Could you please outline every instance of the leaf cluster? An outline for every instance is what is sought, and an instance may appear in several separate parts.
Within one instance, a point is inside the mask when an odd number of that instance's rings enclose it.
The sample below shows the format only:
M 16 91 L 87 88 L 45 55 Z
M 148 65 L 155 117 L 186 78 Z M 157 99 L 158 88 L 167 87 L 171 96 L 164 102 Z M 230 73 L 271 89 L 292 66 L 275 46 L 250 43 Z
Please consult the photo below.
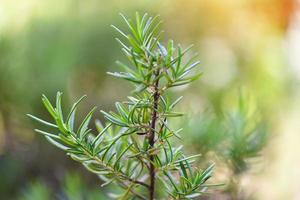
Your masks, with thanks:
M 260 119 L 259 114 L 257 110 L 252 111 L 249 102 L 247 102 L 245 96 L 240 95 L 238 108 L 234 111 L 227 113 L 225 117 L 224 130 L 226 130 L 225 134 L 227 137 L 225 141 L 225 145 L 226 149 L 223 153 L 224 158 L 228 160 L 230 165 L 232 169 L 235 174 L 239 174 L 244 172 L 248 169 L 250 164 L 249 160 L 252 158 L 256 158 L 260 156 L 262 150 L 266 144 L 268 136 L 267 126 L 267 122 Z
M 83 164 L 87 169 L 101 178 L 105 185 L 113 183 L 123 188 L 123 192 L 110 196 L 120 199 L 146 199 L 147 194 L 155 191 L 152 185 L 154 177 L 156 184 L 164 186 L 164 194 L 154 194 L 160 199 L 192 199 L 206 192 L 207 188 L 211 187 L 205 182 L 212 176 L 213 164 L 203 171 L 192 166 L 199 155 L 185 156 L 182 150 L 182 146 L 176 147 L 170 142 L 173 137 L 180 138 L 179 134 L 183 129 L 173 130 L 169 122 L 170 118 L 183 116 L 180 112 L 173 111 L 174 107 L 179 103 L 182 97 L 174 100 L 169 99 L 165 92 L 169 88 L 187 84 L 199 77 L 202 73 L 195 73 L 195 67 L 200 63 L 192 57 L 183 63 L 183 58 L 190 49 L 183 50 L 179 45 L 175 48 L 171 39 L 165 48 L 160 41 L 161 33 L 159 29 L 161 23 L 157 17 L 150 17 L 146 14 L 141 17 L 137 12 L 135 23 L 121 15 L 129 29 L 128 34 L 113 26 L 123 37 L 123 41 L 116 39 L 122 45 L 122 50 L 129 60 L 129 64 L 117 62 L 125 71 L 109 73 L 113 76 L 127 80 L 135 85 L 135 93 L 125 101 L 115 103 L 116 110 L 108 112 L 100 110 L 107 122 L 103 125 L 100 121 L 96 120 L 96 132 L 89 127 L 92 116 L 96 109 L 95 107 L 87 114 L 79 125 L 75 129 L 75 116 L 79 104 L 85 96 L 74 103 L 66 118 L 61 108 L 62 93 L 57 93 L 55 107 L 46 96 L 42 97 L 43 104 L 55 122 L 49 122 L 31 115 L 28 116 L 49 127 L 54 131 L 46 131 L 35 129 L 39 133 L 45 136 L 48 141 L 64 151 L 73 159 Z
M 175 46 L 173 40 L 170 39 L 166 47 L 161 44 L 160 39 L 163 31 L 159 31 L 160 29 L 161 22 L 158 17 L 150 17 L 146 14 L 141 18 L 137 12 L 136 17 L 136 23 L 134 23 L 121 14 L 122 17 L 129 28 L 129 33 L 124 32 L 118 28 L 112 25 L 112 27 L 118 31 L 123 39 L 115 38 L 120 44 L 125 55 L 129 59 L 129 64 L 126 64 L 119 61 L 117 62 L 124 70 L 124 72 L 107 72 L 116 77 L 127 80 L 135 84 L 136 88 L 136 92 L 140 92 L 147 88 L 151 87 L 155 81 L 159 79 L 162 83 L 160 89 L 164 91 L 168 88 L 187 84 L 197 79 L 202 73 L 200 72 L 195 73 L 194 69 L 200 62 L 196 60 L 197 54 L 195 54 L 189 57 L 185 63 L 183 58 L 191 49 L 192 45 L 185 49 L 184 49 L 179 45 Z M 156 71 L 159 71 L 159 75 L 155 76 Z

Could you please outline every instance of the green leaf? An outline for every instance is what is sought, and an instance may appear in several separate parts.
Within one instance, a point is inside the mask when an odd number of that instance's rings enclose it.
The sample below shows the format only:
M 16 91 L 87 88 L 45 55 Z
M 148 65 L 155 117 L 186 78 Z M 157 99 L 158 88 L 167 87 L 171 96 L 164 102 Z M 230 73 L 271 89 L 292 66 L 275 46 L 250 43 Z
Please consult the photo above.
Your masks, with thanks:
M 104 116 L 104 117 L 112 123 L 122 127 L 128 127 L 128 125 L 119 119 L 106 112 L 102 110 L 100 111 Z
M 57 115 L 61 122 L 62 121 L 63 123 L 63 116 L 61 104 L 62 93 L 61 92 L 57 92 L 56 103 L 56 111 Z
M 197 192 L 189 195 L 185 195 L 185 198 L 192 199 L 200 196 L 204 193 Z
M 100 139 L 105 132 L 106 132 L 108 128 L 110 128 L 112 124 L 110 122 L 106 127 L 102 129 L 100 133 L 95 137 L 92 143 L 92 146 L 95 148 L 99 145 Z
M 166 64 L 169 65 L 170 64 L 173 53 L 174 48 L 174 44 L 173 40 L 169 40 L 168 44 L 167 53 L 168 51 L 166 59 Z
M 115 169 L 118 163 L 122 157 L 130 148 L 133 144 L 131 144 L 127 146 L 120 154 L 117 158 L 114 165 L 114 167 Z
M 127 39 L 128 39 L 128 37 L 125 33 L 115 26 L 113 25 L 110 26 L 115 29 L 117 31 L 123 36 Z
M 58 136 L 54 134 L 43 131 L 38 129 L 34 129 L 35 132 L 36 130 L 36 132 L 41 134 L 45 136 L 48 136 L 56 139 L 60 139 L 59 136 Z
M 128 112 L 124 106 L 119 102 L 116 102 L 115 104 L 118 111 L 121 116 L 122 116 L 123 120 L 126 120 L 128 116 L 129 113 Z
M 69 114 L 68 115 L 66 120 L 67 124 L 71 131 L 72 130 L 73 132 L 74 124 L 75 115 L 77 107 L 82 100 L 88 96 L 86 95 L 85 95 L 83 96 L 78 100 L 76 100 L 78 101 L 74 103 L 71 109 Z
M 67 150 L 70 148 L 65 146 L 53 139 L 49 136 L 45 136 L 48 141 L 55 146 L 63 150 Z
M 202 154 L 197 154 L 195 155 L 189 156 L 176 161 L 175 163 L 179 163 L 183 161 L 189 160 L 193 158 L 200 157 L 201 155 Z
M 213 171 L 214 165 L 215 164 L 211 164 L 208 168 L 203 171 L 205 172 L 202 172 L 200 179 L 201 180 L 201 184 L 205 182 L 205 181 L 211 177 Z
M 87 115 L 82 122 L 79 127 L 77 133 L 80 137 L 81 141 L 84 138 L 83 135 L 86 131 L 88 128 L 88 126 L 94 112 L 96 111 L 97 107 L 94 107 Z
M 48 99 L 45 95 L 42 95 L 42 100 L 44 105 L 53 118 L 56 118 L 56 114 L 57 115 L 55 110 Z
M 141 37 L 140 39 L 138 32 L 137 34 L 137 30 L 134 28 L 133 23 L 132 25 L 128 19 L 127 21 L 127 19 L 121 12 L 120 15 L 124 20 L 127 25 L 136 39 L 141 42 Z
M 43 120 L 30 114 L 28 114 L 26 115 L 33 119 L 45 125 L 52 127 L 57 128 L 58 126 L 49 122 Z
M 138 79 L 139 78 L 134 75 L 128 72 L 107 72 L 107 74 L 114 76 L 118 78 L 122 78 L 129 81 L 136 83 L 143 83 L 143 81 Z
M 179 162 L 182 174 L 183 174 L 185 178 L 188 178 L 188 176 L 185 168 L 182 162 L 183 161 Z
M 179 112 L 167 112 L 163 114 L 162 115 L 162 116 L 167 117 L 179 117 L 183 116 L 183 113 Z
M 169 107 L 169 109 L 172 109 L 182 100 L 183 96 L 180 97 L 173 102 Z
M 167 177 L 175 190 L 176 191 L 178 192 L 179 191 L 176 185 L 176 184 L 172 178 L 172 174 L 171 176 L 168 172 L 164 172 L 164 173 Z

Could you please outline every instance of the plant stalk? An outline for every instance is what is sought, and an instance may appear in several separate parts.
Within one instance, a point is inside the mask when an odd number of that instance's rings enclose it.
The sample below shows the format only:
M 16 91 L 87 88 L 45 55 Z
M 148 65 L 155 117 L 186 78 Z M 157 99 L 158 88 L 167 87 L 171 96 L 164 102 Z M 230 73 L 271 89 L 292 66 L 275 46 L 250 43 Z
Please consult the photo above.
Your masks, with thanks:
M 153 148 L 155 143 L 155 132 L 157 116 L 158 103 L 160 94 L 159 93 L 158 85 L 159 87 L 159 81 L 158 77 L 159 75 L 159 71 L 158 69 L 155 73 L 155 79 L 157 79 L 155 82 L 154 86 L 154 90 L 153 99 L 154 97 L 153 104 L 153 110 L 151 120 L 151 128 L 149 132 L 148 139 L 151 148 Z M 149 155 L 150 163 L 150 168 L 149 172 L 150 176 L 150 181 L 149 196 L 149 200 L 153 200 L 154 199 L 155 189 L 155 167 L 153 163 L 154 161 L 154 155 Z

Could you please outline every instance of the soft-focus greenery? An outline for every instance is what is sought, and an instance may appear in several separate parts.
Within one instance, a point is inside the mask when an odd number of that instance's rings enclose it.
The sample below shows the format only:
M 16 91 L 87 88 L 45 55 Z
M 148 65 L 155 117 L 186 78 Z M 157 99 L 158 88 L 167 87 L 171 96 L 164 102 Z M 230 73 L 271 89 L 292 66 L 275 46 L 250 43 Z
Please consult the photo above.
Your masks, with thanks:
M 186 137 L 183 141 L 192 153 L 202 152 L 205 161 L 209 159 L 217 164 L 214 182 L 225 182 L 227 187 L 215 193 L 216 199 L 221 199 L 235 190 L 243 192 L 232 192 L 244 198 L 250 197 L 256 199 L 297 199 L 297 188 L 285 186 L 285 182 L 299 183 L 298 178 L 297 154 L 297 131 L 292 130 L 297 126 L 298 99 L 298 75 L 293 62 L 298 59 L 288 47 L 298 45 L 296 36 L 292 1 L 276 0 L 264 0 L 246 1 L 242 0 L 222 1 L 215 0 L 205 1 L 192 0 L 140 1 L 96 1 L 50 0 L 46 1 L 30 0 L 22 2 L 14 0 L 2 0 L 0 4 L 0 183 L 0 199 L 17 199 L 22 192 L 27 190 L 29 184 L 40 179 L 54 199 L 60 194 L 63 178 L 68 171 L 76 169 L 90 185 L 102 184 L 74 162 L 70 161 L 58 150 L 49 145 L 30 130 L 36 125 L 26 118 L 25 113 L 41 113 L 41 117 L 48 118 L 40 102 L 40 94 L 43 93 L 50 97 L 54 97 L 57 90 L 63 91 L 66 99 L 65 107 L 71 106 L 69 102 L 86 93 L 90 97 L 82 105 L 82 113 L 86 113 L 93 104 L 105 110 L 113 109 L 113 102 L 122 100 L 127 96 L 129 88 L 119 80 L 109 78 L 104 72 L 117 70 L 114 61 L 119 55 L 119 48 L 113 37 L 117 36 L 110 24 L 119 25 L 118 12 L 131 16 L 137 11 L 160 14 L 163 21 L 166 38 L 172 38 L 176 41 L 182 41 L 183 46 L 192 43 L 198 52 L 204 74 L 200 81 L 180 92 L 185 97 L 180 105 L 180 110 L 191 114 L 175 125 L 179 127 L 184 123 Z M 228 132 L 227 126 L 236 128 L 238 134 L 247 134 L 249 128 L 254 135 L 260 132 L 267 134 L 266 148 L 259 153 L 263 156 L 249 159 L 246 151 L 230 154 L 229 148 L 241 145 L 230 138 L 234 132 Z M 245 94 L 245 105 L 249 105 L 251 117 L 239 111 L 239 91 Z M 235 162 L 246 163 L 248 170 L 238 171 Z M 239 182 L 238 189 L 230 190 L 231 183 Z M 258 147 L 265 143 L 263 135 L 257 135 L 263 143 L 254 143 Z M 28 194 L 42 195 L 34 189 Z M 243 128 L 246 121 L 248 128 Z M 40 189 L 44 195 L 46 190 Z M 230 137 L 224 137 L 228 133 Z
M 268 122 L 261 117 L 261 113 L 256 109 L 255 105 L 250 104 L 251 100 L 244 95 L 240 94 L 237 96 L 235 105 L 230 108 L 222 108 L 222 112 L 217 114 L 208 110 L 204 112 L 199 116 L 194 116 L 193 120 L 186 119 L 183 123 L 188 134 L 186 141 L 187 144 L 192 144 L 192 151 L 197 151 L 202 153 L 203 158 L 202 162 L 211 159 L 216 159 L 218 168 L 224 170 L 226 186 L 225 187 L 224 197 L 229 196 L 233 199 L 248 199 L 248 197 L 240 186 L 241 182 L 241 178 L 255 163 L 259 163 L 261 160 L 261 150 L 265 147 L 268 136 L 270 137 L 267 132 Z
M 84 200 L 103 199 L 106 197 L 101 194 L 101 191 L 96 187 L 92 186 L 88 186 L 81 181 L 82 177 L 77 174 L 73 172 L 73 173 L 68 172 L 65 176 L 61 181 L 62 183 L 60 184 L 57 192 L 52 191 L 48 185 L 42 181 L 35 181 L 31 183 L 28 183 L 26 187 L 21 191 L 18 197 L 19 200 L 45 200 L 55 199 L 78 200 Z

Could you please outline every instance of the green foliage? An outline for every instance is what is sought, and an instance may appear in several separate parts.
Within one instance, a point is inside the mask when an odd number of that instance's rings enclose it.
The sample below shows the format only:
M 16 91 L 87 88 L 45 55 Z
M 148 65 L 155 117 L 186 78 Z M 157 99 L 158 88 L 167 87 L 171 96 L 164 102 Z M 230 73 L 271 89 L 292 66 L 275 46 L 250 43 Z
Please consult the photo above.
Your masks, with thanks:
M 259 114 L 256 110 L 252 111 L 244 96 L 241 95 L 239 98 L 239 103 L 238 108 L 234 111 L 226 113 L 224 127 L 226 139 L 223 149 L 227 149 L 221 154 L 227 161 L 234 174 L 244 173 L 249 167 L 249 159 L 259 157 L 261 151 L 265 145 L 267 140 L 267 123 L 259 118 Z
M 171 142 L 171 138 L 175 137 L 180 138 L 179 134 L 182 129 L 174 130 L 169 125 L 170 118 L 183 116 L 181 112 L 172 111 L 181 98 L 174 100 L 169 99 L 166 92 L 169 88 L 188 84 L 198 78 L 202 74 L 194 69 L 200 63 L 194 60 L 194 56 L 187 60 L 183 58 L 191 48 L 183 50 L 179 45 L 175 47 L 173 41 L 169 41 L 166 47 L 161 44 L 160 22 L 158 17 L 150 17 L 146 14 L 141 17 L 137 12 L 135 23 L 121 15 L 129 29 L 128 34 L 113 26 L 121 35 L 123 39 L 115 39 L 122 45 L 122 50 L 129 60 L 128 64 L 117 62 L 125 71 L 109 73 L 110 75 L 127 80 L 135 86 L 135 93 L 125 101 L 116 103 L 116 112 L 101 111 L 108 123 L 103 123 L 96 119 L 96 132 L 88 127 L 96 108 L 90 111 L 78 126 L 74 125 L 76 112 L 79 104 L 84 97 L 80 98 L 72 107 L 66 117 L 62 110 L 62 93 L 58 91 L 55 106 L 50 102 L 47 97 L 43 95 L 42 100 L 44 105 L 55 122 L 48 122 L 31 115 L 29 116 L 52 130 L 50 131 L 35 129 L 37 133 L 44 135 L 49 142 L 63 150 L 73 159 L 83 164 L 87 169 L 101 178 L 104 182 L 103 186 L 112 183 L 123 189 L 122 193 L 113 194 L 109 195 L 118 199 L 193 199 L 206 192 L 210 185 L 205 182 L 212 176 L 213 164 L 203 171 L 193 167 L 194 159 L 200 155 L 185 156 L 181 147 L 175 147 Z M 157 193 L 158 185 L 165 188 L 163 193 Z M 148 192 L 149 198 L 145 198 Z
M 63 196 L 68 200 L 93 200 L 95 199 L 100 200 L 105 199 L 107 198 L 103 195 L 102 195 L 100 189 L 99 191 L 97 187 L 91 187 L 83 182 L 82 181 L 82 177 L 77 174 L 73 172 L 69 173 L 67 173 L 67 174 L 64 178 L 63 185 L 61 186 L 61 190 L 62 196 Z
M 49 200 L 51 199 L 51 195 L 49 190 L 48 189 L 46 185 L 41 182 L 34 182 L 30 184 L 27 189 L 23 191 L 23 192 L 18 199 L 21 200 L 38 200 L 42 199 L 45 200 Z
M 59 190 L 54 192 L 51 189 L 44 181 L 38 180 L 32 183 L 28 184 L 24 190 L 18 195 L 18 200 L 47 200 L 54 199 L 77 200 L 91 200 L 98 199 L 96 200 L 107 199 L 102 194 L 101 196 L 101 191 L 95 188 L 92 188 L 82 182 L 82 177 L 77 174 L 73 172 L 71 173 L 67 173 L 63 179 L 63 183 L 58 186 Z
M 186 125 L 185 129 L 188 134 L 187 141 L 189 143 L 196 147 L 198 152 L 202 154 L 204 158 L 208 159 L 212 156 L 218 156 L 220 164 L 230 173 L 227 179 L 229 183 L 226 188 L 226 192 L 230 197 L 232 199 L 247 199 L 241 191 L 243 191 L 240 182 L 241 176 L 246 173 L 249 168 L 251 168 L 251 165 L 258 162 L 252 162 L 260 158 L 262 149 L 265 147 L 268 137 L 268 123 L 262 116 L 248 96 L 240 94 L 238 98 L 236 98 L 237 103 L 233 105 L 233 108 L 221 108 L 222 112 L 219 116 L 214 113 L 206 111 L 200 116 L 188 121 L 183 121 Z

